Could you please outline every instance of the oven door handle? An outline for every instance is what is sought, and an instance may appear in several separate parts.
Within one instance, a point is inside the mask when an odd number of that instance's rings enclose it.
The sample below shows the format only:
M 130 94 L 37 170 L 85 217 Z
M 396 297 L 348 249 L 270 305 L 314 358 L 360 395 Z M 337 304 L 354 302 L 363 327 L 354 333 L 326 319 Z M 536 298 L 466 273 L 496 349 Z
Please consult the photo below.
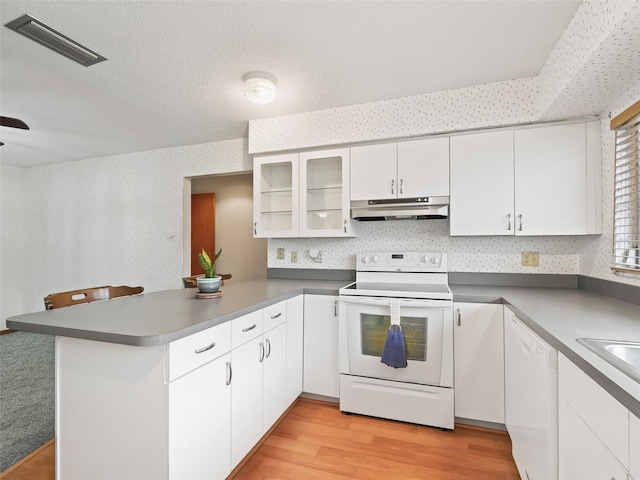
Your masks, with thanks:
M 408 307 L 427 308 L 431 307 L 436 308 L 452 308 L 452 302 L 445 300 L 410 299 L 389 297 L 370 297 L 348 296 L 340 296 L 338 301 L 346 303 L 351 303 L 363 305 L 384 306 L 389 306 L 391 301 L 396 301 L 400 307 Z

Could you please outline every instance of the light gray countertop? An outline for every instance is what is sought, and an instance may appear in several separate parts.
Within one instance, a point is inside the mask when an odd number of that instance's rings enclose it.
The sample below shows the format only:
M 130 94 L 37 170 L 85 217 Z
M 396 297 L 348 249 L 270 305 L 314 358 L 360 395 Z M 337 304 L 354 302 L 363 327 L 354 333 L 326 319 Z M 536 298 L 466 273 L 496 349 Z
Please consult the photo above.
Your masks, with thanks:
M 339 288 L 350 282 L 343 281 L 268 279 L 226 285 L 222 288 L 223 294 L 219 299 L 197 299 L 193 289 L 168 290 L 59 309 L 22 315 L 7 319 L 7 326 L 12 329 L 138 346 L 158 345 L 167 343 L 303 293 L 337 295 Z M 457 285 L 451 286 L 455 302 L 489 303 L 505 303 L 535 332 L 574 363 L 637 416 L 640 417 L 640 384 L 577 342 L 576 338 L 584 337 L 617 340 L 640 341 L 640 307 L 588 291 L 569 288 L 551 288 Z
M 250 281 L 222 286 L 222 297 L 203 300 L 194 296 L 196 289 L 178 289 L 153 292 L 127 297 L 114 298 L 110 300 L 15 316 L 7 318 L 7 326 L 12 329 L 136 346 L 148 346 L 165 344 L 263 308 L 269 305 L 304 293 L 331 294 L 337 295 L 339 288 L 345 285 L 345 281 L 299 280 L 271 279 Z

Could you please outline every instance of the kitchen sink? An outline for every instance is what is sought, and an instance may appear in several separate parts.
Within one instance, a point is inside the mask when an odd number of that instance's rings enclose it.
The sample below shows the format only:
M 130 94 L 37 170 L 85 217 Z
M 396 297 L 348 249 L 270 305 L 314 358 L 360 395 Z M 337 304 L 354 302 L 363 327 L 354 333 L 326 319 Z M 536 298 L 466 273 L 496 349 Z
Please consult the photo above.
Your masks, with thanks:
M 586 338 L 579 338 L 577 341 L 614 366 L 638 382 L 640 382 L 640 342 L 615 341 Z

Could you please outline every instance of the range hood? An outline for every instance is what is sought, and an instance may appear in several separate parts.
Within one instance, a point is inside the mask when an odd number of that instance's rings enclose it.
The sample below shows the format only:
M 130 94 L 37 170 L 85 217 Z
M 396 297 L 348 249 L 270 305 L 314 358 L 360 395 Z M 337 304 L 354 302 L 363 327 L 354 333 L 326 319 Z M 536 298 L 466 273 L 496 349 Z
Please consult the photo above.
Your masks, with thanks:
M 389 199 L 351 201 L 351 218 L 361 221 L 377 221 L 411 219 L 444 219 L 448 218 L 449 208 L 449 197 L 419 197 L 415 198 Z

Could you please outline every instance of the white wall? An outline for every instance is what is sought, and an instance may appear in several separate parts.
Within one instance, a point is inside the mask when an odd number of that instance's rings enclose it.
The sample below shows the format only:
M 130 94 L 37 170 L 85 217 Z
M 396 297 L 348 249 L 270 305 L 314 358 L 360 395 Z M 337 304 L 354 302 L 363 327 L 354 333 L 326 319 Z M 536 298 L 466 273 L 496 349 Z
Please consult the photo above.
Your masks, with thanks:
M 183 274 L 183 191 L 184 177 L 221 173 L 250 171 L 253 165 L 246 153 L 246 139 L 164 149 L 29 168 L 23 172 L 24 224 L 24 247 L 30 254 L 25 256 L 24 312 L 42 310 L 42 298 L 49 293 L 99 285 L 143 285 L 146 291 L 180 288 Z
M 22 262 L 22 183 L 22 168 L 5 165 L 0 165 L 0 330 L 6 328 L 6 317 L 22 313 L 23 283 L 23 273 L 26 267 Z

